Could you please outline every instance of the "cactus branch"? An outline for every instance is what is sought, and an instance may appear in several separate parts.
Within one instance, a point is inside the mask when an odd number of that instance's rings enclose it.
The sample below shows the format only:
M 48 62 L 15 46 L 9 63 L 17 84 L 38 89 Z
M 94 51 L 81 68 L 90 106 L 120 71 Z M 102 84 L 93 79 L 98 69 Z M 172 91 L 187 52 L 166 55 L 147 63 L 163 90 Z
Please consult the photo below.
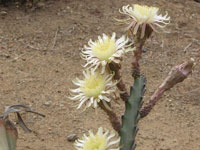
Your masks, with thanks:
M 190 60 L 185 62 L 179 65 L 173 67 L 166 78 L 163 82 L 154 93 L 151 97 L 149 101 L 147 103 L 140 111 L 141 117 L 143 117 L 147 116 L 153 107 L 159 99 L 160 99 L 164 92 L 168 90 L 178 83 L 181 82 L 188 77 L 189 74 L 192 73 L 192 69 L 194 64 L 194 60 L 192 59 Z
M 3 150 L 16 150 L 16 142 L 18 137 L 18 133 L 16 128 L 14 124 L 9 120 L 8 119 L 4 120 L 3 121 L 3 117 L 0 117 L 0 149 Z
M 127 102 L 126 100 L 125 106 L 126 108 L 124 116 L 122 116 L 122 127 L 120 131 L 120 138 L 121 136 L 120 145 L 120 150 L 135 150 L 136 145 L 135 143 L 135 139 L 138 129 L 137 127 L 139 119 L 140 119 L 140 115 L 139 111 L 143 103 L 143 96 L 145 91 L 145 87 L 146 81 L 145 77 L 141 76 L 140 76 L 136 78 L 135 79 L 132 89 L 131 87 L 131 95 Z
M 3 116 L 0 116 L 0 150 L 16 150 L 16 144 L 18 136 L 18 133 L 14 123 L 9 119 L 9 114 L 12 113 L 16 113 L 18 118 L 18 122 L 21 127 L 27 132 L 31 132 L 31 130 L 27 128 L 27 127 L 24 122 L 20 114 L 21 111 L 30 112 L 39 115 L 43 117 L 46 117 L 43 114 L 33 111 L 31 108 L 24 105 L 14 105 L 7 107 L 4 112 Z

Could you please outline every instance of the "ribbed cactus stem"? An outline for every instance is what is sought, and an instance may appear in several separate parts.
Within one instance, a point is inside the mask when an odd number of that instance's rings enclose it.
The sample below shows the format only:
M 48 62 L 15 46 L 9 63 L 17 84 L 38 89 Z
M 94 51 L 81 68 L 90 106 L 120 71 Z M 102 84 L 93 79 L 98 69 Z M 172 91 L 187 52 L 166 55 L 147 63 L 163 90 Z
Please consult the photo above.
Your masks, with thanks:
M 122 115 L 122 127 L 120 131 L 120 138 L 121 136 L 120 145 L 120 150 L 135 150 L 136 145 L 135 140 L 135 139 L 138 129 L 137 125 L 140 118 L 140 114 L 139 111 L 143 103 L 143 96 L 145 91 L 145 87 L 146 79 L 144 76 L 140 76 L 136 78 L 135 79 L 135 80 L 130 92 L 130 97 L 127 102 L 126 100 L 125 107 L 125 113 L 123 117 Z

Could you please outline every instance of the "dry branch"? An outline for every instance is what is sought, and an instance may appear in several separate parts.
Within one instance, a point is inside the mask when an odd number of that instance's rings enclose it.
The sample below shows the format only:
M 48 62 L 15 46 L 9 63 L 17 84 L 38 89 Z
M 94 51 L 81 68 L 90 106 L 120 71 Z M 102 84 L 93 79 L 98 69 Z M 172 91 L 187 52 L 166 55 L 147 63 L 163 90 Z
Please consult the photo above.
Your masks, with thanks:
M 147 103 L 140 111 L 141 117 L 143 117 L 147 116 L 153 107 L 159 99 L 160 99 L 164 92 L 168 90 L 178 83 L 181 82 L 188 77 L 189 74 L 192 73 L 192 69 L 194 64 L 194 60 L 192 59 L 190 60 L 185 62 L 179 65 L 173 67 L 166 78 L 163 82 L 154 93 L 151 97 L 149 101 Z

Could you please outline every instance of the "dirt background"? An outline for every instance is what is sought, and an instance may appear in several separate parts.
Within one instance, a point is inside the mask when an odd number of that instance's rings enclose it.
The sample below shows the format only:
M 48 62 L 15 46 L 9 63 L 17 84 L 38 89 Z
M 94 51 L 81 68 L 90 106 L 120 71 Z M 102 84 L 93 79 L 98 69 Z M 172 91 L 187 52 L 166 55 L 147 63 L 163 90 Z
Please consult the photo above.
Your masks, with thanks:
M 137 150 L 200 150 L 200 69 L 199 65 L 200 43 L 200 3 L 197 3 L 192 0 L 170 0 L 172 1 L 160 0 L 155 1 L 147 0 L 67 0 L 59 0 L 53 1 L 49 0 L 39 4 L 35 7 L 31 8 L 17 7 L 13 4 L 8 7 L 0 6 L 0 110 L 2 113 L 6 106 L 14 104 L 25 104 L 46 115 L 46 119 L 34 116 L 25 117 L 26 124 L 35 132 L 31 134 L 25 133 L 19 128 L 18 150 L 73 150 L 73 143 L 67 141 L 67 136 L 74 133 L 80 137 L 90 129 L 97 130 L 100 126 L 111 129 L 108 119 L 103 111 L 98 110 L 96 114 L 92 108 L 84 112 L 74 109 L 74 103 L 67 98 L 69 95 L 69 88 L 75 88 L 71 81 L 75 77 L 81 77 L 81 73 L 83 61 L 80 58 L 79 54 L 80 50 L 87 42 L 90 38 L 95 39 L 103 33 L 110 34 L 116 31 L 118 36 L 123 35 L 122 27 L 117 25 L 113 18 L 122 17 L 117 11 L 124 5 L 135 3 L 151 5 L 159 7 L 164 11 L 168 11 L 172 21 L 167 29 L 169 33 L 161 34 L 153 34 L 152 38 L 145 44 L 147 51 L 143 56 L 141 63 L 142 72 L 147 78 L 147 89 L 144 100 L 147 101 L 148 99 L 163 80 L 172 67 L 192 57 L 196 60 L 196 65 L 192 74 L 182 83 L 177 85 L 171 90 L 166 93 L 148 116 L 140 121 L 137 139 Z M 131 56 L 127 55 L 123 62 L 123 67 L 122 71 L 124 80 L 128 87 L 132 82 L 130 66 Z M 123 112 L 124 106 L 122 102 L 118 104 L 113 104 L 113 109 L 120 116 Z

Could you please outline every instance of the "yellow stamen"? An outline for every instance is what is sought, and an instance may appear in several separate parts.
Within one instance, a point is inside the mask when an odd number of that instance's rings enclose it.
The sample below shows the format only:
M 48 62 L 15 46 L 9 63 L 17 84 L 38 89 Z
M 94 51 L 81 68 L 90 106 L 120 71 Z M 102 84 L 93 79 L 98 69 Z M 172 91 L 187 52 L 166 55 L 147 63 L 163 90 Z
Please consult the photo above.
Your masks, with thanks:
M 116 48 L 115 44 L 115 40 L 114 39 L 110 39 L 108 36 L 106 39 L 101 39 L 104 41 L 97 41 L 95 45 L 92 48 L 93 54 L 101 60 L 105 60 L 108 61 L 111 56 L 115 53 Z
M 155 7 L 142 6 L 140 5 L 134 4 L 133 7 L 134 7 L 133 14 L 136 18 L 138 21 L 138 23 L 152 23 L 154 19 L 155 15 L 156 17 L 159 10 L 159 8 Z
M 84 80 L 84 84 L 81 88 L 81 89 L 85 94 L 86 95 L 90 97 L 96 97 L 94 98 L 98 97 L 105 88 L 105 78 L 104 76 L 99 74 L 100 73 L 95 72 L 92 76 L 91 74 L 90 77 L 89 77 Z
M 107 146 L 107 144 L 106 137 L 104 136 L 94 135 L 96 136 L 90 136 L 89 138 L 85 143 L 83 147 L 83 150 L 106 150 Z

